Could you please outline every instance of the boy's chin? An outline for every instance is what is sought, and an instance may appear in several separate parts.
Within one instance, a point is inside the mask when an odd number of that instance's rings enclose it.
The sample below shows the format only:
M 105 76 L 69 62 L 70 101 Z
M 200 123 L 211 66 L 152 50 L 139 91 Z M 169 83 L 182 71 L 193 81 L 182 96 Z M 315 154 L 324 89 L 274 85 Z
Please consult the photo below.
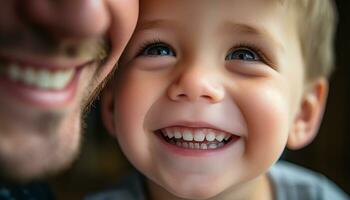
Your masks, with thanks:
M 161 188 L 163 188 L 172 195 L 182 198 L 187 199 L 203 200 L 212 198 L 222 193 L 226 188 L 224 183 L 220 181 L 217 177 L 199 177 L 192 178 L 186 177 L 177 177 L 172 179 L 177 181 L 164 181 L 168 183 L 159 184 Z
M 185 187 L 177 188 L 171 188 L 174 190 L 170 191 L 172 190 L 169 191 L 175 195 L 175 196 L 180 197 L 186 199 L 190 199 L 203 200 L 212 198 L 220 194 L 223 190 L 220 190 L 216 185 L 212 184 L 207 184 L 198 186 L 194 186 L 183 188 Z

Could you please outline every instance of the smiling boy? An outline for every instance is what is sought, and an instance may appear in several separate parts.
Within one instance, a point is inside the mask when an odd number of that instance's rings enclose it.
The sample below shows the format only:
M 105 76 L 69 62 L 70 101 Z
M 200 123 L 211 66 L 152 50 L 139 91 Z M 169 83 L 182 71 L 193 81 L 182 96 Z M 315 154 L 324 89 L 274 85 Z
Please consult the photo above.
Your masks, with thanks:
M 115 78 L 105 92 L 102 101 L 104 121 L 109 131 L 117 138 L 122 150 L 131 163 L 146 177 L 146 187 L 136 190 L 125 188 L 132 195 L 139 194 L 138 199 L 148 198 L 157 200 L 166 199 L 277 199 L 346 199 L 347 197 L 329 181 L 321 176 L 286 163 L 275 164 L 285 148 L 296 149 L 303 147 L 312 141 L 316 134 L 322 117 L 328 89 L 328 78 L 333 64 L 333 54 L 332 50 L 335 13 L 332 3 L 326 0 L 283 1 L 271 0 L 219 0 L 165 1 L 149 0 L 140 2 L 140 16 L 135 32 L 122 57 Z M 142 178 L 135 177 L 128 180 L 135 183 L 142 182 Z M 112 195 L 126 194 L 117 189 Z M 125 195 L 119 198 L 128 199 Z

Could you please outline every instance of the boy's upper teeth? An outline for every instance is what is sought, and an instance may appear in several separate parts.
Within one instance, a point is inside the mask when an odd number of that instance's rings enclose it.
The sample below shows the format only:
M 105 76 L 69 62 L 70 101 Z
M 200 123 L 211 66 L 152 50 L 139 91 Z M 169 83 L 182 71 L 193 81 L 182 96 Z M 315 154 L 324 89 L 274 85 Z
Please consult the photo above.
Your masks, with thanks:
M 231 136 L 232 135 L 221 131 L 208 128 L 184 128 L 170 127 L 172 128 L 167 128 L 161 129 L 161 131 L 165 137 L 171 138 L 182 139 L 186 141 L 191 141 L 202 142 L 206 140 L 206 141 L 211 142 L 215 140 L 219 142 L 221 142 L 224 140 L 228 140 Z
M 23 67 L 13 63 L 11 63 L 6 67 L 1 66 L 1 74 L 7 76 L 10 80 L 24 84 L 42 89 L 50 89 L 59 90 L 65 88 L 72 79 L 73 78 L 75 69 L 67 69 L 58 71 L 50 71 L 46 69 L 39 69 L 29 66 Z

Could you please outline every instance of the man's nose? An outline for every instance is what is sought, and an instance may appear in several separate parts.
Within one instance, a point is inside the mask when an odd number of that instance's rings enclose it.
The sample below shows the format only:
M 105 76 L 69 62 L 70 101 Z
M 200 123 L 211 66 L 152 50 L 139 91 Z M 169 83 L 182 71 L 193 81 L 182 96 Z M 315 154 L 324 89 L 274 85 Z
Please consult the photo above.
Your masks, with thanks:
M 99 36 L 105 33 L 111 23 L 110 14 L 104 0 L 24 0 L 26 1 L 18 0 L 19 11 L 24 19 L 30 23 L 35 25 L 47 31 L 57 37 L 81 39 L 95 37 Z
M 171 100 L 178 101 L 192 101 L 190 102 L 199 101 L 205 101 L 211 103 L 215 103 L 219 102 L 223 99 L 225 95 L 225 91 L 223 86 L 213 72 L 209 69 L 203 69 L 199 67 L 192 67 L 194 68 L 189 68 L 183 71 L 175 81 L 171 85 L 168 89 L 168 95 Z

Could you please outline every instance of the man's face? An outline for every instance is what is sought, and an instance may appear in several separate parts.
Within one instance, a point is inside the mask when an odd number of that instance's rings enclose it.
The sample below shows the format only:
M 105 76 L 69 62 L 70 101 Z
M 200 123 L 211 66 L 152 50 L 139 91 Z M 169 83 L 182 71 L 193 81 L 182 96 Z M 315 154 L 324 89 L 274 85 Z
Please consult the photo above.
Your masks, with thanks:
M 75 1 L 61 0 L 57 1 L 45 0 L 22 1 L 18 0 L 5 0 L 0 8 L 0 152 L 0 176 L 7 178 L 20 179 L 24 180 L 47 174 L 68 166 L 76 155 L 79 148 L 82 111 L 92 99 L 100 85 L 111 71 L 131 35 L 136 24 L 138 12 L 138 0 L 79 0 Z
M 108 127 L 117 137 L 123 151 L 131 162 L 151 180 L 151 187 L 159 191 L 168 192 L 184 198 L 207 199 L 229 190 L 242 188 L 244 184 L 266 172 L 271 165 L 276 161 L 287 143 L 288 133 L 301 99 L 303 88 L 303 65 L 294 16 L 287 7 L 279 1 L 267 1 L 255 0 L 245 1 L 227 0 L 213 1 L 209 0 L 177 1 L 168 0 L 160 1 L 153 0 L 140 4 L 140 17 L 134 34 L 120 61 L 116 79 L 106 92 L 103 101 L 104 118 Z M 109 98 L 114 98 L 111 106 Z

